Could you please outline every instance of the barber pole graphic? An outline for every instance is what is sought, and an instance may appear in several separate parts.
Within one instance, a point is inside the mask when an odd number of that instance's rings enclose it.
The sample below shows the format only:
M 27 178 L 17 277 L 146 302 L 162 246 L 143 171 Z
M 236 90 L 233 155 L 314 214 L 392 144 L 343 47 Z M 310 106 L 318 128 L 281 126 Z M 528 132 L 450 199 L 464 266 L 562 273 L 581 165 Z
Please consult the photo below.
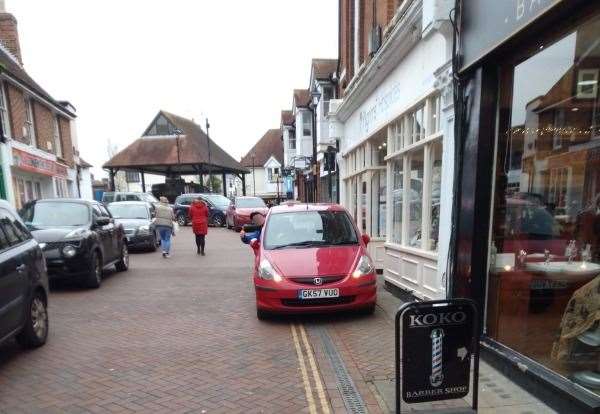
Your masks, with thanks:
M 432 372 L 430 378 L 430 382 L 433 387 L 438 387 L 442 384 L 443 380 L 442 365 L 442 356 L 444 329 L 434 329 L 431 331 L 432 351 Z

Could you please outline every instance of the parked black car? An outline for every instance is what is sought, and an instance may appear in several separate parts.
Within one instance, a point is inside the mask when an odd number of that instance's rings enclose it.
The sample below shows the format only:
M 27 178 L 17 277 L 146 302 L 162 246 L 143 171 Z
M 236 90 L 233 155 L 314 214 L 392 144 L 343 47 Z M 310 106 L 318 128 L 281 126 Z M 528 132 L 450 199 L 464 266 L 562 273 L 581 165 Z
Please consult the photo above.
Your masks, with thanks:
M 112 216 L 117 224 L 121 224 L 124 229 L 129 249 L 145 249 L 155 251 L 160 243 L 160 238 L 152 221 L 155 209 L 151 203 L 135 201 L 127 201 L 125 202 L 116 202 L 112 203 L 107 207 Z
M 25 347 L 39 347 L 46 342 L 49 327 L 47 310 L 48 296 L 48 280 L 44 258 L 41 248 L 15 212 L 6 201 L 0 199 L 0 344 L 15 336 L 19 344 Z
M 198 193 L 196 194 L 183 194 L 177 197 L 173 206 L 175 215 L 180 226 L 183 226 L 189 223 L 189 209 L 192 201 L 198 198 L 200 198 L 205 201 L 209 209 L 209 224 L 217 227 L 221 227 L 225 225 L 226 210 L 231 202 L 228 198 L 220 194 L 202 193 Z
M 44 199 L 28 203 L 21 211 L 21 216 L 44 252 L 50 280 L 67 279 L 74 280 L 90 288 L 97 288 L 101 285 L 103 269 L 114 264 L 118 271 L 127 271 L 129 264 L 129 257 L 126 237 L 123 226 L 115 223 L 109 211 L 101 204 L 95 201 L 86 201 L 78 199 Z

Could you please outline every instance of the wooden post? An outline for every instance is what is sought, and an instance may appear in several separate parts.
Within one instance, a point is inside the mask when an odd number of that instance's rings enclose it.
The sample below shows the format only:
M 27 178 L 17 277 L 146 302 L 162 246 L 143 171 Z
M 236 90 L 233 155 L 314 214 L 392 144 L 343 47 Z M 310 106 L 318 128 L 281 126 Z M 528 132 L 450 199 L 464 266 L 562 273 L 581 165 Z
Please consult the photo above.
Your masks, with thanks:
M 143 170 L 140 172 L 141 178 L 142 192 L 146 193 L 146 189 L 145 180 L 144 172 Z
M 109 171 L 110 189 L 112 191 L 116 191 L 115 188 L 115 172 L 113 168 L 110 168 Z
M 222 182 L 223 194 L 226 198 L 227 196 L 227 190 L 226 173 L 222 173 Z
M 246 196 L 246 190 L 245 175 L 243 172 L 241 175 L 242 184 L 242 188 L 243 196 Z

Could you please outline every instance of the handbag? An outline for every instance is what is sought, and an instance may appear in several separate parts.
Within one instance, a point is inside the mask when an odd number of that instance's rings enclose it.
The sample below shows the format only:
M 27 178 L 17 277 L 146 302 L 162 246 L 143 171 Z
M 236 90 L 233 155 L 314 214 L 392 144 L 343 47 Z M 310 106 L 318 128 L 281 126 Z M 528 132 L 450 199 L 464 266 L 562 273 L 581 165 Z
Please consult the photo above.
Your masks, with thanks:
M 173 223 L 173 234 L 175 235 L 179 230 L 179 225 L 175 220 Z

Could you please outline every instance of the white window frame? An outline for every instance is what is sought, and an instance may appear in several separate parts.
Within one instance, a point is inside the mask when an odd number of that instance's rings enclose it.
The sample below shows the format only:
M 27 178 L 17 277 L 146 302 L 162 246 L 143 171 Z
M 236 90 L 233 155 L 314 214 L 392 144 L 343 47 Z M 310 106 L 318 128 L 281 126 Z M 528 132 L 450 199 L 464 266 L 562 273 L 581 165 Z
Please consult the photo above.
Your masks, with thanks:
M 435 103 L 439 96 L 433 95 L 419 103 L 396 119 L 388 130 L 388 145 L 393 144 L 394 151 L 385 157 L 388 169 L 388 182 L 386 199 L 388 200 L 387 214 L 386 243 L 396 246 L 412 249 L 417 249 L 432 254 L 437 254 L 437 250 L 430 249 L 429 237 L 431 230 L 432 171 L 432 147 L 439 143 L 443 146 L 443 135 L 441 131 L 441 122 L 439 130 L 434 125 L 438 110 Z M 419 152 L 423 154 L 423 168 L 421 218 L 421 236 L 419 246 L 409 246 L 410 204 L 411 179 L 410 162 L 412 155 Z M 393 165 L 396 160 L 403 165 L 403 195 L 401 232 L 400 243 L 392 242 L 393 222 L 393 191 L 392 187 L 393 181 Z M 415 142 L 414 131 L 416 114 L 421 108 L 423 112 L 423 127 L 426 135 L 419 135 L 419 139 Z M 401 149 L 397 149 L 397 140 L 400 141 Z M 397 137 L 401 131 L 401 137 Z M 433 111 L 435 107 L 435 117 Z
M 28 144 L 35 147 L 38 147 L 35 132 L 35 124 L 33 108 L 33 99 L 29 97 L 25 97 L 25 121 L 26 137 L 28 140 Z
M 305 137 L 312 137 L 312 132 L 313 128 L 312 124 L 313 122 L 312 115 L 308 110 L 304 110 L 301 112 L 302 128 L 302 135 Z M 306 132 L 307 125 L 308 127 L 308 134 L 304 133 Z
M 10 124 L 10 117 L 8 109 L 8 103 L 6 91 L 4 82 L 0 80 L 0 120 L 2 123 L 2 131 L 5 137 L 12 137 L 11 131 Z
M 54 149 L 55 155 L 56 155 L 61 158 L 63 157 L 62 139 L 61 138 L 60 127 L 58 115 L 54 115 L 53 120 L 53 137 Z
M 278 178 L 280 175 L 280 171 L 279 173 L 280 167 L 268 167 L 267 170 L 267 179 L 269 182 L 270 183 L 275 183 L 279 180 L 277 178 L 277 180 L 273 178 L 276 174 Z M 277 168 L 278 172 L 276 173 L 275 171 Z
M 289 130 L 288 133 L 288 149 L 294 151 L 296 151 L 296 146 L 297 144 L 295 131 Z M 293 147 L 292 145 L 293 142 Z

